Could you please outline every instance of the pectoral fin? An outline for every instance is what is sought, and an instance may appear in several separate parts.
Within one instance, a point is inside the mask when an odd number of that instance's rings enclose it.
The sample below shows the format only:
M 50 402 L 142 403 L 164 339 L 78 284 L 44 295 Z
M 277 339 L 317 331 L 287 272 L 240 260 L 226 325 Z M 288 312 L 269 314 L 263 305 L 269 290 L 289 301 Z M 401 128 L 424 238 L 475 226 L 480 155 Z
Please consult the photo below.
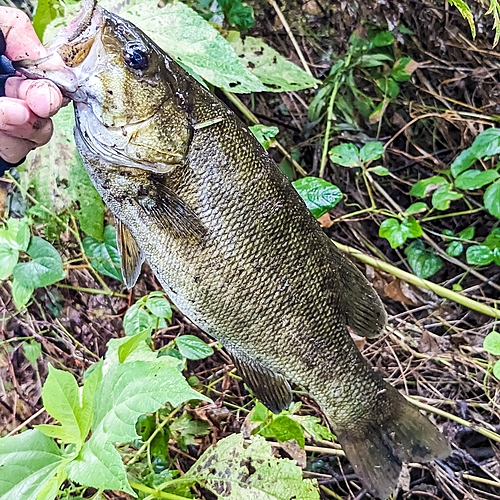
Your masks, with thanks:
M 291 389 L 288 382 L 282 375 L 271 370 L 265 367 L 260 363 L 240 353 L 236 354 L 232 351 L 230 354 L 239 373 L 243 378 L 245 382 L 252 390 L 257 398 L 268 408 L 274 413 L 278 413 L 287 408 L 292 403 L 292 396 Z
M 175 191 L 168 186 L 162 183 L 155 183 L 155 187 L 157 191 L 155 197 L 147 196 L 138 201 L 149 217 L 153 218 L 162 228 L 173 233 L 178 237 L 199 241 L 206 234 L 206 229 L 196 213 L 185 201 L 180 198 Z
M 122 274 L 126 285 L 128 289 L 132 288 L 135 284 L 140 273 L 142 265 L 144 261 L 144 256 L 136 241 L 126 226 L 119 220 L 117 220 L 117 237 L 118 249 L 121 255 L 122 269 Z

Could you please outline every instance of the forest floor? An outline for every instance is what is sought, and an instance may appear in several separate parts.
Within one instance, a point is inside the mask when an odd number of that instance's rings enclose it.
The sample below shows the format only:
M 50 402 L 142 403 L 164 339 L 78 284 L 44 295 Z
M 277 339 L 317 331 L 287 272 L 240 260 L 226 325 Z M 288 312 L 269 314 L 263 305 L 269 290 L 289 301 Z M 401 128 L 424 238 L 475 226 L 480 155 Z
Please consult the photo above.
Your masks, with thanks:
M 382 115 L 365 119 L 347 100 L 348 89 L 339 88 L 345 103 L 335 104 L 333 126 L 329 132 L 330 147 L 347 141 L 361 145 L 373 138 L 388 144 L 382 164 L 391 174 L 365 183 L 357 170 L 328 163 L 323 176 L 341 189 L 344 199 L 320 221 L 333 240 L 412 273 L 407 254 L 378 235 L 384 211 L 410 206 L 409 190 L 417 181 L 445 171 L 460 151 L 471 145 L 477 134 L 500 121 L 500 52 L 492 47 L 494 34 L 489 23 L 479 24 L 477 37 L 473 41 L 467 22 L 444 1 L 333 2 L 313 0 L 304 2 L 287 2 L 282 11 L 312 74 L 323 81 L 334 62 L 348 54 L 351 34 L 366 38 L 370 31 L 389 28 L 395 35 L 394 50 L 418 63 L 408 81 L 398 83 L 399 93 L 388 101 Z M 453 445 L 451 457 L 425 465 L 411 464 L 401 483 L 397 499 L 500 499 L 500 386 L 491 369 L 494 359 L 483 348 L 484 337 L 494 329 L 495 319 L 414 285 L 395 275 L 354 259 L 381 295 L 389 315 L 388 329 L 375 341 L 358 341 L 363 354 L 400 392 L 414 397 Z M 106 293 L 86 264 L 70 266 L 66 281 L 37 291 L 31 306 L 16 315 L 8 284 L 0 287 L 0 436 L 50 420 L 42 407 L 41 390 L 50 364 L 71 371 L 80 381 L 86 367 L 103 356 L 108 339 L 123 335 L 122 318 L 135 299 L 161 287 L 146 265 L 136 286 L 129 294 L 118 281 L 105 277 Z M 499 309 L 500 267 L 494 262 L 481 267 L 468 265 L 464 256 L 451 257 L 444 251 L 450 242 L 441 236 L 444 229 L 455 235 L 473 225 L 476 241 L 484 239 L 497 226 L 499 221 L 482 209 L 477 192 L 469 192 L 447 210 L 425 220 L 426 244 L 445 264 L 428 280 L 455 290 L 477 302 Z M 193 417 L 209 422 L 211 431 L 182 452 L 173 443 L 170 448 L 179 470 L 185 470 L 206 448 L 220 438 L 239 431 L 254 401 L 241 381 L 233 376 L 234 368 L 228 356 L 219 349 L 208 359 L 188 362 L 186 376 L 195 375 L 212 401 L 190 411 Z M 276 94 L 259 94 L 241 99 L 263 124 L 280 126 L 279 141 L 309 175 L 319 175 L 325 130 L 325 118 L 312 121 L 310 107 L 316 90 Z M 304 476 L 317 479 L 323 499 L 371 499 L 332 442 L 307 440 Z M 249 34 L 263 38 L 279 52 L 300 65 L 298 52 L 272 6 L 262 2 L 250 2 L 255 7 L 256 23 Z M 180 334 L 195 334 L 213 346 L 217 345 L 175 310 L 171 324 L 155 333 L 154 344 L 160 347 Z M 354 69 L 354 85 L 377 104 L 382 101 L 369 68 Z M 66 261 L 78 258 L 79 249 L 69 233 L 63 237 Z M 23 343 L 35 339 L 41 346 L 41 354 L 34 363 L 27 358 Z M 294 398 L 301 400 L 303 413 L 322 416 L 312 400 L 299 392 Z M 272 148 L 273 157 L 286 168 L 281 151 Z M 105 493 L 106 498 L 123 498 L 127 496 Z M 11 183 L 4 183 L 5 192 L 13 190 Z M 372 198 L 376 208 L 368 209 Z

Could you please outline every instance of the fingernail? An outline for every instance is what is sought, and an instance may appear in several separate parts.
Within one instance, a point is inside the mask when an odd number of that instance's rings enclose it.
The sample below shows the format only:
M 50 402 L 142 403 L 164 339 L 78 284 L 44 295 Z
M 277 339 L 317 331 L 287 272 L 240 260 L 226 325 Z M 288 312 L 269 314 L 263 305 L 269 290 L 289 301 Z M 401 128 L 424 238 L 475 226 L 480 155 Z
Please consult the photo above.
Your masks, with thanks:
M 4 125 L 19 126 L 24 124 L 28 121 L 29 117 L 29 112 L 23 104 L 10 100 L 0 104 L 0 120 Z
M 50 86 L 49 90 L 50 106 L 50 113 L 51 115 L 57 111 L 60 108 L 61 104 L 61 97 L 58 91 Z

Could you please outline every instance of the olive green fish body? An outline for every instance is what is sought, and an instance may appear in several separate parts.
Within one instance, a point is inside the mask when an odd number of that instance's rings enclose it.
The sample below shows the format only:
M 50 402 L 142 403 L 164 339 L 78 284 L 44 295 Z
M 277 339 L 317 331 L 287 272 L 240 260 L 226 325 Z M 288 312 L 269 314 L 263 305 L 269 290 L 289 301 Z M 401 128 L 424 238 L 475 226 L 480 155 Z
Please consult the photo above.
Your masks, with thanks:
M 97 7 L 87 33 L 85 63 L 73 69 L 81 86 L 65 90 L 74 99 L 77 119 L 76 142 L 90 176 L 116 220 L 125 282 L 133 287 L 143 261 L 147 261 L 174 304 L 195 324 L 221 342 L 256 395 L 274 411 L 280 411 L 292 401 L 288 380 L 306 389 L 320 405 L 365 485 L 378 496 L 387 497 L 395 486 L 403 461 L 425 461 L 448 454 L 448 445 L 432 424 L 377 375 L 363 358 L 349 335 L 348 327 L 365 337 L 376 337 L 387 319 L 379 297 L 359 271 L 329 240 L 278 167 L 236 115 L 182 69 L 135 26 Z

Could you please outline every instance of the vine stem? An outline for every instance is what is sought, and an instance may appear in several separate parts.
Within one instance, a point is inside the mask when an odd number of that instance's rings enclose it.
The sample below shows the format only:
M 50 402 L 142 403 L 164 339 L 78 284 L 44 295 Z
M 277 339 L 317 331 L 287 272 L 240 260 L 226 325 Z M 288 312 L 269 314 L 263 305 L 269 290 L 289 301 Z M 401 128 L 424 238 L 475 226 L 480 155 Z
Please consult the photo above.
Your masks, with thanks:
M 324 177 L 327 161 L 327 157 L 329 145 L 329 140 L 333 118 L 333 112 L 334 104 L 341 82 L 342 78 L 336 78 L 334 87 L 332 93 L 330 97 L 329 104 L 327 112 L 327 116 L 326 127 L 323 145 L 320 166 L 319 175 L 320 179 Z
M 442 286 L 414 275 L 408 272 L 404 271 L 393 265 L 365 254 L 357 249 L 338 243 L 332 240 L 337 247 L 344 252 L 373 267 L 384 271 L 406 282 L 433 292 L 439 296 L 450 300 L 473 310 L 494 318 L 500 319 L 500 309 L 496 309 L 459 294 Z
M 156 490 L 145 485 L 134 481 L 128 480 L 131 487 L 139 491 L 141 491 L 155 497 L 163 498 L 169 500 L 187 500 L 186 497 L 173 494 Z

